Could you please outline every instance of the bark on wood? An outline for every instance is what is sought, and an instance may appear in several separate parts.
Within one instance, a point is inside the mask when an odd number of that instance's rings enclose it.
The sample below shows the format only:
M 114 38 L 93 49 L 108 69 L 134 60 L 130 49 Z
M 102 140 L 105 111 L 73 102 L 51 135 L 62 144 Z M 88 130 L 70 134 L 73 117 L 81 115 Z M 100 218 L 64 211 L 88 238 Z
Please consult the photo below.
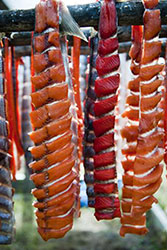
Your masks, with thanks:
M 18 58 L 24 56 L 31 56 L 31 46 L 17 46 L 15 49 L 15 57 Z M 131 42 L 124 42 L 119 44 L 119 48 L 118 52 L 121 53 L 129 53 L 130 45 L 131 47 Z M 90 53 L 90 48 L 87 46 L 81 46 L 81 55 L 89 55 Z M 162 43 L 162 51 L 161 56 L 164 57 L 165 55 L 165 43 L 166 42 Z M 71 53 L 71 49 L 69 46 L 69 54 Z
M 0 32 L 5 32 L 26 31 L 33 31 L 35 22 L 35 9 L 30 9 L 28 10 L 4 10 L 0 11 Z M 136 1 L 117 1 L 116 6 L 118 18 L 118 22 L 119 26 L 138 25 L 143 24 L 143 14 L 144 10 L 142 2 Z M 89 27 L 87 26 L 97 27 L 98 25 L 101 5 L 99 1 L 98 3 L 94 3 L 82 5 L 78 5 L 68 6 L 69 10 L 73 17 L 76 21 L 81 27 Z M 161 0 L 158 6 L 161 11 L 162 25 L 167 23 L 167 1 Z
M 31 32 L 20 32 L 18 33 L 13 33 L 11 37 L 10 44 L 14 46 L 21 46 L 30 45 L 31 43 Z M 119 26 L 118 29 L 118 39 L 120 43 L 122 43 L 126 42 L 131 41 L 131 26 Z M 166 38 L 167 36 L 167 26 L 165 25 L 163 25 L 161 29 L 160 36 L 160 38 Z M 91 29 L 90 29 L 86 28 L 88 29 L 82 29 L 83 32 L 87 38 L 89 37 L 91 33 Z M 72 46 L 72 37 L 70 36 L 68 37 L 69 43 L 69 45 Z M 82 42 L 81 46 L 87 46 L 87 43 L 83 41 Z

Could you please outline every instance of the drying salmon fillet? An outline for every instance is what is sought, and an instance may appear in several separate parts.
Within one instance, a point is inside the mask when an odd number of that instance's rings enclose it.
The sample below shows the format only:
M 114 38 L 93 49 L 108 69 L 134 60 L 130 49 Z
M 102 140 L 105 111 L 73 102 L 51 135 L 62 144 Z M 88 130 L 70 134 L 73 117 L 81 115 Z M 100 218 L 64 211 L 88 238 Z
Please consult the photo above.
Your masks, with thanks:
M 47 167 L 52 166 L 52 165 L 62 161 L 67 157 L 69 157 L 73 151 L 74 147 L 75 146 L 71 143 L 60 149 L 58 150 L 53 152 L 53 153 L 46 155 L 41 159 L 37 161 L 30 163 L 30 169 L 31 167 L 33 171 L 38 171 L 42 170 Z
M 163 151 L 161 149 L 157 149 L 159 150 L 157 151 L 151 155 L 151 158 L 145 157 L 142 155 L 143 156 L 138 156 L 136 157 L 135 166 L 135 173 L 138 174 L 143 174 L 151 169 L 155 166 L 159 164 L 163 159 Z
M 108 112 L 112 111 L 115 106 L 117 102 L 117 95 L 114 96 L 109 98 L 108 98 L 104 100 L 98 101 L 94 104 L 94 112 L 95 116 L 99 116 L 105 113 L 110 113 Z
M 125 141 L 125 145 L 122 149 L 122 153 L 125 159 L 122 162 L 122 166 L 124 170 L 124 173 L 122 177 L 123 186 L 122 191 L 122 200 L 121 204 L 122 208 L 121 223 L 122 225 L 120 231 L 120 235 L 124 237 L 128 233 L 133 233 L 142 234 L 146 232 L 146 229 L 138 231 L 137 232 L 136 228 L 145 228 L 146 218 L 144 214 L 142 218 L 135 217 L 132 213 L 132 201 L 134 185 L 133 183 L 134 175 L 134 160 L 136 156 L 138 135 L 139 133 L 139 116 L 140 108 L 139 110 L 140 102 L 140 83 L 141 79 L 139 74 L 141 69 L 142 44 L 143 36 L 143 26 L 132 26 L 132 45 L 129 54 L 131 58 L 131 64 L 130 68 L 133 75 L 132 81 L 129 81 L 128 86 L 129 93 L 128 93 L 126 101 L 126 108 L 122 116 L 122 117 L 126 119 L 125 124 L 121 130 L 121 135 Z M 134 121 L 136 124 L 132 125 Z
M 115 34 L 116 34 L 117 27 L 116 22 L 116 18 L 115 3 L 112 1 L 104 1 L 103 6 L 102 4 L 100 15 L 100 19 L 99 30 L 101 39 L 107 40 L 110 36 L 111 37 Z
M 142 97 L 141 100 L 141 111 L 144 111 L 142 112 L 154 109 L 158 104 L 160 101 L 162 97 L 162 93 L 159 93 L 151 97 Z
M 106 149 L 110 147 L 113 147 L 114 145 L 114 133 L 111 133 L 95 138 L 94 143 L 94 149 L 96 153 L 97 151 L 97 153 Z
M 101 170 L 95 169 L 94 173 L 94 177 L 96 180 L 103 181 L 112 179 L 116 177 L 116 172 L 114 168 L 108 168 L 110 169 Z
M 141 63 L 143 64 L 147 64 L 152 62 L 152 61 L 157 59 L 158 58 L 159 58 L 161 51 L 161 42 L 159 41 L 155 41 L 157 42 L 151 42 L 153 43 L 147 42 L 144 44 L 143 54 L 143 57 Z
M 143 39 L 142 35 L 143 31 L 143 27 L 139 25 L 140 26 L 132 26 L 132 36 L 131 34 L 132 38 L 132 45 L 129 52 L 129 55 L 133 62 L 135 59 L 136 63 L 139 63 L 141 59 L 141 55 L 142 39 Z
M 116 38 L 108 38 L 104 40 L 102 38 L 99 42 L 98 48 L 98 52 L 100 56 L 104 56 L 112 53 L 116 50 L 118 49 L 118 39 Z
M 147 41 L 148 40 L 152 39 L 157 36 L 161 29 L 161 23 L 160 14 L 160 10 L 158 9 L 154 10 L 146 10 L 143 17 L 144 25 L 144 37 Z
M 45 142 L 44 143 L 39 145 L 40 146 L 35 146 L 31 148 L 30 149 L 31 153 L 35 159 L 39 159 L 43 157 L 44 155 L 55 151 L 61 148 L 70 143 L 72 136 L 72 134 L 70 130 L 61 135 L 60 137 L 51 139 L 51 141 Z
M 71 212 L 71 213 L 63 217 L 48 217 L 47 220 L 40 219 L 38 218 L 37 220 L 38 226 L 42 228 L 46 228 L 47 225 L 48 228 L 55 229 L 60 229 L 72 223 L 73 217 L 73 215 L 74 211 Z
M 34 203 L 34 207 L 38 208 L 39 209 L 43 209 L 47 207 L 58 206 L 66 200 L 74 195 L 76 190 L 76 187 L 73 183 L 70 188 L 63 193 L 58 195 L 55 197 L 49 199 L 49 200 L 41 202 L 36 202 Z
M 93 124 L 94 131 L 96 136 L 100 136 L 102 135 L 113 127 L 115 121 L 115 117 L 113 116 L 106 116 L 104 117 L 103 117 L 99 119 L 94 121 Z
M 116 75 L 104 78 L 100 79 L 102 78 L 97 78 L 95 81 L 95 92 L 98 98 L 99 97 L 100 97 L 108 95 L 115 93 L 119 86 L 120 79 L 120 75 L 118 74 L 116 74 Z
M 47 217 L 54 216 L 59 216 L 65 214 L 73 207 L 75 199 L 75 195 L 74 194 L 72 198 L 70 197 L 66 199 L 68 200 L 65 200 L 65 201 L 61 203 L 61 207 L 59 206 L 55 206 L 49 207 L 46 209 L 41 210 L 43 211 L 37 210 L 36 209 L 36 213 L 35 211 L 37 217 L 43 219 L 44 219 L 46 215 Z
M 64 133 L 68 130 L 70 129 L 71 121 L 71 116 L 68 115 L 63 118 L 60 119 L 52 122 L 37 130 L 30 133 L 30 137 L 33 142 L 38 145 L 38 144 L 43 142 L 44 141 L 52 138 L 56 136 L 60 135 Z
M 144 0 L 144 5 L 146 9 L 151 9 L 155 8 L 158 4 L 159 1 L 157 0 L 150 0 L 152 1 L 148 0 Z
M 33 105 L 37 108 L 52 101 L 58 101 L 64 99 L 66 99 L 68 95 L 68 85 L 66 84 L 55 84 L 57 85 L 50 86 L 38 91 L 31 94 L 32 101 Z
M 129 89 L 134 92 L 139 92 L 139 89 L 140 77 L 136 77 L 136 78 L 130 81 L 129 80 L 128 87 Z
M 159 166 L 156 166 L 154 170 L 149 174 L 141 179 L 141 178 L 134 177 L 133 180 L 133 184 L 136 186 L 140 185 L 138 186 L 140 186 L 154 183 L 158 181 L 158 179 L 160 179 L 163 170 L 162 165 L 157 165 Z
M 73 172 L 71 172 L 68 176 L 61 180 L 56 182 L 53 184 L 49 186 L 48 184 L 48 186 L 43 188 L 33 189 L 32 192 L 35 197 L 40 200 L 45 198 L 46 196 L 47 193 L 48 197 L 50 197 L 59 193 L 68 188 L 73 181 L 76 177 L 76 174 Z
M 41 0 L 36 7 L 36 18 L 35 31 L 33 45 L 33 61 L 34 73 L 31 79 L 34 91 L 31 96 L 34 109 L 30 114 L 31 123 L 33 130 L 30 134 L 30 138 L 35 144 L 30 150 L 34 160 L 30 165 L 32 172 L 31 177 L 36 187 L 32 192 L 37 199 L 33 206 L 37 208 L 36 213 L 39 234 L 45 240 L 52 238 L 61 238 L 72 228 L 74 215 L 79 213 L 79 207 L 76 207 L 76 202 L 78 205 L 79 197 L 79 172 L 77 172 L 78 162 L 75 150 L 76 143 L 75 138 L 77 134 L 75 127 L 77 120 L 74 122 L 75 104 L 72 97 L 72 90 L 70 86 L 69 64 L 69 59 L 66 51 L 67 45 L 65 36 L 60 39 L 59 24 L 59 11 L 62 16 L 62 12 L 65 9 L 60 1 L 50 0 Z M 65 13 L 69 15 L 69 22 L 71 22 L 69 13 Z
M 46 106 L 41 107 L 38 109 L 31 112 L 30 115 L 31 121 L 33 128 L 40 128 L 46 124 L 56 119 L 62 118 L 61 117 L 66 115 L 69 111 L 70 105 L 70 100 L 67 99 L 67 100 L 60 101 L 49 104 L 44 105 Z
M 149 66 L 141 68 L 140 73 L 140 77 L 142 81 L 148 81 L 150 80 L 160 72 L 162 71 L 164 66 L 163 64 L 161 65 L 156 64 L 156 65 Z
M 31 180 L 34 182 L 35 186 L 39 186 L 43 185 L 48 182 L 53 180 L 58 179 L 64 176 L 70 172 L 74 166 L 75 162 L 75 159 L 68 158 L 70 159 L 66 160 L 65 160 L 58 165 L 57 164 L 54 168 L 53 166 L 52 168 L 37 174 L 32 174 L 31 176 Z M 45 180 L 48 179 L 48 181 Z
M 156 79 L 158 80 L 155 80 L 148 84 L 142 84 L 141 87 L 141 94 L 144 95 L 148 95 L 156 91 L 158 88 L 159 87 L 162 85 L 162 80 Z
M 118 71 L 120 64 L 120 59 L 118 53 L 118 44 L 116 18 L 116 13 L 115 2 L 112 0 L 105 0 L 102 5 L 101 10 L 99 28 L 99 36 L 98 53 L 95 64 L 96 65 L 97 77 L 92 86 L 91 91 L 92 101 L 86 104 L 90 111 L 89 122 L 89 127 L 93 131 L 94 137 L 92 141 L 93 143 L 93 147 L 88 144 L 86 148 L 86 157 L 92 159 L 94 174 L 90 176 L 90 180 L 93 179 L 94 200 L 95 216 L 97 220 L 109 220 L 120 216 L 120 208 L 119 199 L 117 198 L 118 192 L 116 176 L 116 165 L 114 129 L 116 124 L 115 115 L 115 110 L 117 103 L 117 95 L 120 79 Z M 109 196 L 113 195 L 113 206 Z M 89 188 L 88 191 L 91 193 L 93 189 Z M 90 161 L 87 166 L 91 166 Z M 105 201 L 105 196 L 108 200 Z M 89 137 L 91 140 L 91 135 Z
M 59 32 L 57 31 L 51 31 L 53 32 L 46 33 L 42 35 L 42 34 L 39 36 L 35 36 L 34 39 L 34 44 L 33 42 L 34 46 L 35 52 L 41 53 L 42 52 L 50 47 L 54 45 L 55 47 L 59 47 L 60 45 L 59 36 Z
M 99 76 L 104 76 L 102 75 L 108 74 L 113 71 L 118 69 L 120 64 L 120 62 L 119 55 L 113 55 L 106 57 L 102 57 L 98 56 L 96 60 L 96 68 Z
M 120 235 L 124 237 L 126 233 L 127 235 L 127 233 L 132 234 L 143 235 L 147 233 L 148 231 L 148 229 L 144 227 L 143 228 L 139 228 L 130 226 L 122 226 L 120 231 Z
M 69 225 L 63 228 L 58 230 L 54 229 L 49 229 L 43 228 L 45 229 L 38 227 L 38 231 L 42 238 L 46 241 L 52 238 L 60 238 L 64 237 L 67 232 L 72 228 L 72 224 Z

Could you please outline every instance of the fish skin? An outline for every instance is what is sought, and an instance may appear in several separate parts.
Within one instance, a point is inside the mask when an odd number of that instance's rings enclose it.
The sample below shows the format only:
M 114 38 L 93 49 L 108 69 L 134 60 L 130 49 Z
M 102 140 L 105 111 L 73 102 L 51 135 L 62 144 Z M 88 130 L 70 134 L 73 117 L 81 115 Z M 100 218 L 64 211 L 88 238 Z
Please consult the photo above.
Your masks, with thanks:
M 11 213 L 6 211 L 4 208 L 2 211 L 0 207 L 0 220 L 10 220 L 12 216 Z
M 0 116 L 4 119 L 6 120 L 6 99 L 4 97 L 4 93 L 2 98 L 0 98 Z
M 11 183 L 10 177 L 10 173 L 9 170 L 2 166 L 0 166 L 0 181 L 1 183 L 10 185 Z
M 7 233 L 12 233 L 13 229 L 13 225 L 11 221 L 10 220 L 8 221 L 1 221 L 1 225 L 0 232 Z
M 85 172 L 84 179 L 85 183 L 88 184 L 94 184 L 94 177 L 93 173 L 89 172 L 87 172 L 86 174 Z
M 0 140 L 0 149 L 4 151 L 4 152 L 8 152 L 10 144 L 9 140 L 7 140 L 9 139 L 5 137 L 1 137 Z
M 84 159 L 84 163 L 85 169 L 89 171 L 93 171 L 94 169 L 94 163 L 92 162 L 88 159 Z
M 10 212 L 10 210 L 11 212 L 13 208 L 13 204 L 12 200 L 7 197 L 0 195 L 0 206 Z
M 2 136 L 7 137 L 8 133 L 8 125 L 6 120 L 0 120 L 0 136 Z
M 12 187 L 9 186 L 5 184 L 1 184 L 0 187 L 0 194 L 6 196 L 10 198 L 11 196 L 12 198 Z
M 83 152 L 84 157 L 93 157 L 95 154 L 95 152 L 92 145 L 90 146 L 85 145 L 83 151 Z
M 12 243 L 12 239 L 13 239 L 12 235 L 9 234 L 5 235 L 0 234 L 0 244 L 5 244 L 3 245 L 10 244 Z

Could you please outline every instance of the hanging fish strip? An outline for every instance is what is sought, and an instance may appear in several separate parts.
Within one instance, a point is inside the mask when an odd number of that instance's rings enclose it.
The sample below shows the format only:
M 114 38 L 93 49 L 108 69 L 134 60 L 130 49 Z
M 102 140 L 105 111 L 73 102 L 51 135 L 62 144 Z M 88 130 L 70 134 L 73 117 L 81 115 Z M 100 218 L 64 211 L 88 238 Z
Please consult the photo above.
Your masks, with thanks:
M 112 219 L 116 217 L 120 217 L 120 204 L 118 196 L 116 165 L 114 132 L 115 122 L 115 115 L 114 111 L 117 101 L 117 90 L 119 86 L 120 78 L 118 71 L 120 65 L 120 61 L 118 53 L 118 40 L 116 35 L 117 29 L 116 10 L 114 1 L 105 0 L 101 8 L 99 28 L 99 34 L 100 38 L 98 48 L 98 55 L 96 61 L 96 68 L 98 75 L 98 77 L 95 82 L 95 93 L 97 97 L 96 101 L 92 105 L 93 114 L 96 118 L 93 122 L 93 127 L 95 135 L 94 145 L 95 155 L 93 156 L 94 160 L 94 173 L 95 211 L 96 220 L 108 219 Z
M 87 88 L 85 105 L 84 110 L 84 129 L 85 127 L 84 134 L 84 163 L 85 173 L 84 177 L 86 185 L 87 185 L 88 205 L 90 207 L 94 207 L 94 200 L 95 196 L 94 191 L 94 164 L 93 157 L 95 154 L 94 146 L 94 142 L 95 136 L 93 128 L 93 121 L 95 118 L 93 114 L 91 109 L 92 105 L 96 99 L 96 95 L 94 89 L 95 83 L 96 77 L 97 79 L 96 62 L 98 45 L 99 37 L 98 39 L 98 34 L 97 32 L 95 36 L 90 38 L 89 43 L 90 48 L 91 50 L 89 59 L 88 57 L 89 63 L 89 67 L 88 84 Z
M 1 116 L 0 123 L 0 244 L 11 244 L 13 238 L 14 230 L 14 218 L 13 203 L 12 196 L 13 198 L 13 193 L 11 181 L 11 174 L 9 166 L 10 166 L 10 156 L 8 153 L 10 145 L 10 141 L 8 137 L 8 121 L 7 116 L 11 114 L 7 111 L 6 89 L 5 86 L 6 83 L 4 78 L 5 74 L 4 64 L 2 56 L 2 51 L 0 51 L 0 118 Z
M 77 175 L 75 170 L 76 164 L 75 144 L 74 144 L 77 133 L 75 123 L 72 119 L 71 111 L 75 115 L 74 101 L 72 95 L 72 90 L 68 91 L 68 86 L 67 82 L 69 77 L 69 71 L 65 63 L 68 54 L 62 55 L 59 32 L 59 13 L 61 13 L 61 3 L 53 0 L 41 1 L 36 7 L 36 25 L 35 29 L 36 33 L 34 37 L 34 64 L 35 74 L 31 79 L 36 91 L 31 96 L 35 110 L 30 113 L 31 123 L 34 130 L 30 136 L 35 145 L 31 150 L 34 160 L 30 165 L 34 173 L 30 176 L 36 187 L 32 192 L 38 201 L 33 204 L 37 209 L 36 211 L 38 231 L 44 240 L 63 237 L 72 227 L 73 223 L 73 218 L 75 210 L 74 208 L 76 196 L 76 185 L 74 181 Z M 75 136 L 73 140 L 73 132 Z
M 32 87 L 31 86 L 30 79 L 27 78 L 29 72 L 26 65 L 27 61 L 25 60 L 23 67 L 23 82 L 19 82 L 19 87 L 22 88 L 20 99 L 19 101 L 21 104 L 21 136 L 23 147 L 25 153 L 25 157 L 26 165 L 27 167 L 32 161 L 32 156 L 29 150 L 30 147 L 33 146 L 33 143 L 30 138 L 28 134 L 28 133 L 32 131 L 32 130 L 29 113 L 31 112 L 31 97 L 30 97 L 32 90 L 31 92 Z

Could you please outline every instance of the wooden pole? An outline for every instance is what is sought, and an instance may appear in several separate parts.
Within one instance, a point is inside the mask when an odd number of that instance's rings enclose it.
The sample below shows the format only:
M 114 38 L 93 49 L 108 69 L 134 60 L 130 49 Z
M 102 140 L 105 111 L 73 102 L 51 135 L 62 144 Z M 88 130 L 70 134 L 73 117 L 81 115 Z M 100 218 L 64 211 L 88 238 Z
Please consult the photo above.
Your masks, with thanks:
M 35 23 L 35 9 L 31 9 L 27 10 L 0 10 L 0 32 L 7 32 L 28 31 L 33 31 Z M 142 2 L 136 1 L 116 1 L 116 5 L 118 20 L 118 25 L 120 26 L 139 25 L 143 24 L 143 14 L 144 10 Z M 93 3 L 89 4 L 68 6 L 68 8 L 73 17 L 79 25 L 81 27 L 87 27 L 89 26 L 96 27 L 98 26 L 100 10 L 101 6 L 100 2 L 96 2 L 98 3 Z M 161 11 L 162 24 L 167 24 L 167 1 L 161 0 L 158 6 Z
M 30 45 L 31 43 L 31 32 L 15 32 L 17 33 L 13 33 L 10 40 L 10 44 L 14 46 L 21 46 Z M 117 35 L 118 33 L 118 39 L 120 43 L 122 43 L 126 42 L 131 41 L 131 26 L 120 26 L 119 25 Z M 166 38 L 167 36 L 167 25 L 164 25 L 161 27 L 160 38 Z M 91 29 L 87 28 L 86 29 L 82 29 L 82 30 L 84 34 L 87 38 L 91 35 Z M 73 41 L 71 36 L 68 37 L 69 42 L 69 46 L 72 46 Z M 81 46 L 87 46 L 87 43 L 84 41 L 83 40 Z
M 16 58 L 24 56 L 31 56 L 31 46 L 18 46 L 16 47 L 15 48 L 15 56 Z M 130 45 L 131 47 L 131 42 L 124 42 L 119 44 L 119 48 L 118 52 L 121 53 L 129 53 Z M 90 48 L 87 46 L 81 46 L 81 55 L 89 55 L 90 53 Z M 164 57 L 165 53 L 165 42 L 163 42 L 162 45 L 162 51 L 161 56 Z M 71 53 L 71 47 L 69 47 L 69 53 Z

